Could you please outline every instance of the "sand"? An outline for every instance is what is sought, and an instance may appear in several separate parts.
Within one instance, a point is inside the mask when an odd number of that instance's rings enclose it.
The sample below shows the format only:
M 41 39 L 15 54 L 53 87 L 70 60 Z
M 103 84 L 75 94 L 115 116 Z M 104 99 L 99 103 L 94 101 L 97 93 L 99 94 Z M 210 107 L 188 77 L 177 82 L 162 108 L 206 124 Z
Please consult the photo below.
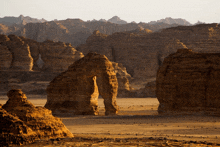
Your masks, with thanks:
M 155 139 L 159 139 L 156 143 L 160 142 L 161 138 L 167 138 L 159 145 L 168 146 L 175 146 L 175 141 L 179 141 L 179 146 L 189 145 L 193 143 L 204 143 L 207 145 L 208 142 L 212 147 L 214 143 L 220 144 L 220 116 L 209 116 L 200 114 L 188 115 L 158 115 L 157 110 L 159 103 L 156 98 L 118 98 L 117 103 L 120 108 L 119 114 L 114 116 L 104 116 L 104 110 L 103 99 L 99 98 L 99 105 L 100 115 L 96 116 L 80 115 L 72 117 L 61 117 L 61 118 L 68 129 L 76 136 L 74 140 L 64 141 L 63 145 L 66 146 L 68 145 L 65 145 L 72 142 L 79 143 L 72 146 L 87 146 L 93 145 L 102 146 L 104 145 L 111 146 L 123 145 L 132 146 L 131 142 L 133 139 L 133 145 L 135 146 L 139 145 L 143 146 L 147 146 L 146 142 L 151 142 L 147 141 L 149 137 L 153 137 Z M 46 102 L 46 96 L 38 95 L 27 95 L 28 99 L 36 106 L 43 106 Z M 0 103 L 3 104 L 6 102 L 7 98 L 1 95 L 0 99 Z M 166 140 L 170 142 L 171 144 L 166 144 Z M 121 139 L 122 141 L 117 142 L 117 139 Z M 53 141 L 47 145 L 50 146 Z M 59 141 L 56 141 L 58 147 Z M 171 143 L 174 139 L 174 144 Z M 102 142 L 99 142 L 101 138 Z M 37 146 L 38 144 L 34 144 Z

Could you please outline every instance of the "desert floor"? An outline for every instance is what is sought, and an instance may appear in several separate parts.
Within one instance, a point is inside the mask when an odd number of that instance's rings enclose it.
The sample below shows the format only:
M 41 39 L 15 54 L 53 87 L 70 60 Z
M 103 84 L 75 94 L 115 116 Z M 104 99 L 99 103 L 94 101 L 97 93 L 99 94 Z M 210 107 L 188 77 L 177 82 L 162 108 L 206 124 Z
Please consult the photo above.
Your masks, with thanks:
M 122 145 L 129 146 L 150 146 L 150 144 L 147 144 L 147 138 L 152 137 L 157 140 L 165 140 L 164 144 L 160 143 L 159 146 L 190 146 L 194 146 L 193 143 L 202 143 L 204 144 L 199 146 L 207 146 L 207 144 L 213 145 L 214 144 L 220 145 L 220 116 L 208 116 L 200 114 L 188 115 L 158 115 L 157 110 L 159 103 L 156 98 L 118 98 L 117 103 L 120 108 L 119 114 L 114 116 L 104 116 L 104 107 L 103 100 L 101 97 L 99 100 L 99 105 L 100 115 L 96 116 L 89 116 L 89 115 L 69 117 L 61 117 L 61 118 L 68 129 L 76 136 L 75 143 L 78 142 L 78 144 L 74 144 L 69 143 L 69 147 L 70 146 L 118 146 Z M 27 95 L 28 99 L 36 106 L 43 106 L 46 102 L 46 95 Z M 6 102 L 7 98 L 6 96 L 0 96 L 0 103 L 3 104 Z M 179 141 L 183 143 L 181 144 L 175 145 L 175 141 Z M 43 146 L 56 146 L 50 143 Z M 169 141 L 174 141 L 174 143 L 169 145 Z M 62 146 L 61 144 L 55 144 L 58 146 Z M 95 140 L 90 144 L 91 140 Z M 151 146 L 158 146 L 155 144 Z M 63 145 L 64 146 L 68 146 L 67 144 Z M 131 143 L 133 139 L 133 144 Z

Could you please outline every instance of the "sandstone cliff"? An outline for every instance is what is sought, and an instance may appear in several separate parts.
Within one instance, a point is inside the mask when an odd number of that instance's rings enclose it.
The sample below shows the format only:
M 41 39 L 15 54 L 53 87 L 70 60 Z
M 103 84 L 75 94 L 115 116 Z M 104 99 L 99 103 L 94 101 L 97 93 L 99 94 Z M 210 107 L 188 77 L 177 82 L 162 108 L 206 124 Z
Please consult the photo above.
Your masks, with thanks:
M 24 70 L 28 71 L 32 70 L 33 64 L 33 59 L 31 56 L 29 46 L 24 43 L 20 38 L 14 35 L 9 35 L 8 37 L 4 35 L 0 35 L 0 39 L 1 51 L 2 54 L 6 54 L 5 59 L 6 57 L 6 60 L 2 60 L 1 63 L 7 65 L 2 68 L 4 69 L 9 69 Z
M 60 72 L 65 71 L 68 67 L 70 65 L 76 61 L 77 60 L 83 57 L 83 54 L 75 49 L 74 49 L 70 43 L 56 42 L 47 40 L 47 41 L 42 42 L 38 42 L 24 37 L 20 37 L 13 35 L 5 36 L 7 35 L 0 35 L 0 49 L 1 51 L 0 56 L 3 56 L 2 57 L 0 61 L 0 70 L 8 70 L 10 69 L 17 70 L 32 71 L 30 70 Z
M 107 36 L 100 33 L 96 31 L 87 40 L 86 44 L 80 46 L 76 49 L 81 51 L 85 54 L 91 51 L 97 52 L 106 55 L 110 60 L 114 62 L 121 63 L 125 66 L 129 74 L 136 79 L 152 77 L 156 76 L 156 71 L 164 57 L 169 53 L 174 51 L 178 48 L 183 48 L 185 45 L 178 40 L 170 39 L 159 40 L 158 37 L 160 36 L 159 33 L 146 33 L 145 35 L 136 33 L 115 33 L 112 35 Z M 168 48 L 165 52 L 160 48 Z
M 32 142 L 37 139 L 54 138 L 61 137 L 73 137 L 72 133 L 66 128 L 60 119 L 52 116 L 51 111 L 45 108 L 41 107 L 36 107 L 31 103 L 28 101 L 26 96 L 21 90 L 17 90 L 13 89 L 15 90 L 10 90 L 7 95 L 8 95 L 9 99 L 0 109 L 1 124 L 0 126 L 1 134 L 0 136 L 2 144 L 7 144 L 5 145 L 12 144 L 22 144 L 26 142 Z
M 128 72 L 132 77 L 136 78 L 141 78 L 145 79 L 148 78 L 155 77 L 157 72 L 158 67 L 162 64 L 164 58 L 170 54 L 175 52 L 179 49 L 184 48 L 193 48 L 194 51 L 203 52 L 220 52 L 220 30 L 218 24 L 200 24 L 202 25 L 190 26 L 182 26 L 165 29 L 157 32 L 147 33 L 138 33 L 137 31 L 129 32 L 125 32 L 115 33 L 111 35 L 105 35 L 100 32 L 96 31 L 87 39 L 86 44 L 78 46 L 77 50 L 81 51 L 85 54 L 92 51 L 106 55 L 110 60 L 118 63 L 122 63 L 126 68 Z
M 158 99 L 160 103 L 158 110 L 159 113 L 180 112 L 197 113 L 201 112 L 205 112 L 208 114 L 216 113 L 219 114 L 220 106 L 220 94 L 219 90 L 220 82 L 219 77 L 220 65 L 219 67 L 220 59 L 220 53 L 200 53 L 194 52 L 189 49 L 179 49 L 176 53 L 172 54 L 165 58 L 163 64 L 159 69 L 157 74 L 156 85 L 156 94 Z
M 53 80 L 47 88 L 47 102 L 45 107 L 52 110 L 53 114 L 60 115 L 87 115 L 91 114 L 96 115 L 98 114 L 98 99 L 99 93 L 103 97 L 105 106 L 105 115 L 113 114 L 117 114 L 118 110 L 118 107 L 116 103 L 116 99 L 118 87 L 117 79 L 111 62 L 107 58 L 106 56 L 94 53 L 89 53 L 84 57 L 74 63 L 70 66 L 69 66 L 68 70 L 62 73 Z

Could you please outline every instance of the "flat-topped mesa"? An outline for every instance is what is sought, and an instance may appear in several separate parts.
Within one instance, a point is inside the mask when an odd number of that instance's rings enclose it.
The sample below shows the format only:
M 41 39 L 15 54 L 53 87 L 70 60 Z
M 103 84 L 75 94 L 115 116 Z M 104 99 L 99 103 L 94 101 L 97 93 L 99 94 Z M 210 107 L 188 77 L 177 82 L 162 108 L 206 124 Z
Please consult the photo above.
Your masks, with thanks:
M 68 70 L 62 73 L 53 80 L 52 80 L 47 88 L 47 102 L 45 107 L 52 110 L 53 114 L 58 115 L 96 115 L 99 113 L 98 106 L 98 100 L 99 92 L 104 100 L 105 110 L 106 108 L 105 114 L 108 115 L 113 114 L 117 114 L 118 110 L 118 107 L 116 103 L 116 99 L 118 87 L 118 84 L 115 72 L 111 62 L 107 58 L 106 56 L 95 53 L 88 53 L 86 56 L 78 60 L 70 66 L 69 66 Z
M 157 73 L 156 86 L 156 93 L 158 100 L 160 104 L 158 110 L 160 114 L 172 112 L 177 113 L 184 112 L 191 113 L 204 112 L 208 114 L 220 114 L 220 75 L 220 53 L 196 53 L 189 49 L 179 49 L 176 53 L 172 54 L 165 58 L 163 63 L 160 67 Z
M 68 130 L 59 118 L 54 117 L 51 113 L 51 111 L 43 107 L 35 107 L 32 103 L 28 101 L 26 95 L 19 89 L 12 89 L 6 94 L 8 95 L 9 99 L 2 107 L 2 109 L 6 110 L 7 112 L 2 111 L 0 114 L 4 113 L 8 115 L 0 115 L 2 121 L 8 122 L 12 124 L 12 126 L 17 126 L 21 128 L 21 129 L 16 129 L 4 128 L 7 130 L 3 130 L 4 135 L 0 137 L 1 137 L 6 141 L 8 141 L 5 137 L 7 138 L 7 135 L 12 138 L 18 138 L 18 144 L 19 142 L 19 136 L 18 136 L 20 133 L 20 138 L 23 137 L 27 139 L 27 141 L 34 141 L 35 139 L 56 138 L 73 137 L 72 133 Z M 9 120 L 10 116 L 13 120 Z M 20 140 L 21 144 L 24 140 Z M 20 122 L 21 122 L 20 125 L 16 124 Z M 20 132 L 16 132 L 19 131 L 20 130 Z

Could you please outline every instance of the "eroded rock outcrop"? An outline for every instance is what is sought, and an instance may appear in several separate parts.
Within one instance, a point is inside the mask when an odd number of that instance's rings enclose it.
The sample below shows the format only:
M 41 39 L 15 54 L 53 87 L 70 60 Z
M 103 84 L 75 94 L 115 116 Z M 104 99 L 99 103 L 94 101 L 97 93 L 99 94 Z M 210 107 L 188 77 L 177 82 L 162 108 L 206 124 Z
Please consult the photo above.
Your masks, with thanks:
M 70 43 L 56 42 L 48 40 L 47 40 L 43 42 L 39 42 L 23 37 L 19 37 L 15 35 L 10 35 L 8 36 L 4 35 L 0 35 L 0 57 L 2 57 L 0 60 L 0 70 L 16 70 L 31 71 L 33 70 L 38 71 L 42 71 L 61 72 L 67 70 L 68 66 L 84 56 L 82 53 L 73 48 L 71 44 Z
M 145 86 L 144 88 L 139 88 L 141 89 L 137 90 L 136 89 L 137 93 L 136 97 L 146 98 L 147 97 L 156 97 L 156 81 L 150 81 L 152 82 L 148 82 Z
M 105 115 L 113 114 L 117 114 L 118 110 L 118 107 L 116 103 L 116 98 L 117 94 L 118 86 L 116 75 L 112 66 L 112 63 L 108 60 L 106 56 L 95 53 L 89 53 L 84 57 L 80 59 L 74 63 L 70 66 L 69 66 L 68 70 L 62 73 L 53 80 L 47 88 L 47 102 L 45 107 L 52 110 L 53 114 L 60 115 L 79 115 L 86 114 L 86 115 L 90 114 L 97 115 L 99 111 L 98 110 L 98 100 L 99 92 L 104 100 L 105 108 Z
M 143 33 L 145 34 L 133 33 L 127 32 L 115 33 L 111 35 L 106 35 L 96 31 L 87 39 L 86 44 L 85 44 L 78 47 L 77 50 L 81 51 L 85 54 L 91 51 L 106 55 L 109 59 L 111 61 L 123 64 L 126 68 L 129 74 L 133 77 L 137 79 L 144 79 L 154 77 L 156 76 L 156 72 L 159 66 L 164 58 L 171 53 L 175 52 L 177 48 L 182 48 L 187 47 L 177 39 L 172 39 L 166 36 L 161 36 L 161 33 Z
M 112 63 L 114 70 L 114 71 L 116 74 L 117 79 L 118 83 L 118 93 L 117 97 L 129 97 L 130 93 L 130 89 L 131 91 L 132 89 L 130 85 L 129 82 L 132 78 L 130 74 L 127 73 L 126 69 L 122 64 L 114 62 L 112 62 Z
M 156 85 L 156 94 L 160 104 L 158 110 L 159 113 L 180 112 L 190 112 L 188 113 L 196 112 L 200 112 L 215 113 L 219 114 L 220 106 L 220 80 L 219 76 L 220 72 L 220 53 L 200 53 L 194 52 L 189 49 L 179 49 L 176 53 L 172 54 L 165 58 L 163 64 L 159 69 L 157 74 Z
M 31 56 L 29 46 L 24 43 L 20 38 L 14 35 L 10 35 L 8 36 L 4 35 L 0 35 L 0 42 L 1 48 L 0 46 L 1 51 L 1 55 L 2 53 L 4 57 L 3 59 L 2 57 L 1 64 L 5 65 L 1 67 L 3 67 L 3 69 L 12 69 L 28 71 L 32 70 L 33 64 L 33 59 Z
M 41 56 L 42 61 L 43 59 L 44 64 L 42 68 L 44 69 L 42 70 L 53 71 L 59 71 L 59 72 L 67 70 L 69 66 L 75 62 L 77 60 L 83 57 L 84 55 L 80 52 L 73 48 L 71 44 L 67 43 L 59 42 L 55 42 L 47 40 L 48 41 L 43 42 L 40 47 L 39 49 Z
M 12 141 L 13 144 L 21 144 L 25 142 L 32 142 L 36 139 L 54 138 L 61 137 L 59 138 L 68 137 L 73 137 L 72 133 L 66 128 L 60 119 L 53 116 L 52 117 L 51 111 L 43 107 L 35 107 L 32 103 L 28 101 L 26 96 L 21 90 L 17 89 L 13 89 L 8 92 L 7 95 L 9 99 L 2 107 L 0 112 L 1 122 L 2 124 L 0 129 L 2 133 L 1 132 L 1 137 L 3 141 L 6 141 L 3 143 L 10 143 Z M 10 139 L 14 139 L 15 140 L 10 140 Z M 8 139 L 6 138 L 9 137 Z

